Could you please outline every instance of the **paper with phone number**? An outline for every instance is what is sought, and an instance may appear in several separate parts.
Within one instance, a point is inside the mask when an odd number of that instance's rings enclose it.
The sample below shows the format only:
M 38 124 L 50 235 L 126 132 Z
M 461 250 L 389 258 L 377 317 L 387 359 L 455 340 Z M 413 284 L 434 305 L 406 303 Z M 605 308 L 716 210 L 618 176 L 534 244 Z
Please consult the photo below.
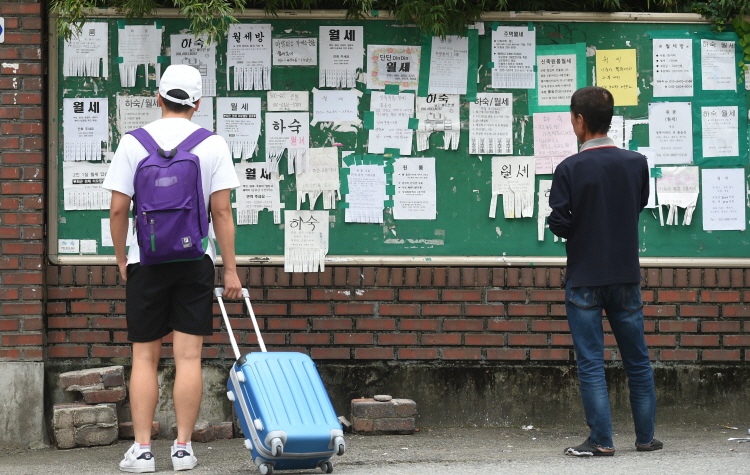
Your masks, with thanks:
M 284 215 L 284 272 L 323 272 L 325 268 L 325 259 L 329 246 L 329 211 L 285 210 Z

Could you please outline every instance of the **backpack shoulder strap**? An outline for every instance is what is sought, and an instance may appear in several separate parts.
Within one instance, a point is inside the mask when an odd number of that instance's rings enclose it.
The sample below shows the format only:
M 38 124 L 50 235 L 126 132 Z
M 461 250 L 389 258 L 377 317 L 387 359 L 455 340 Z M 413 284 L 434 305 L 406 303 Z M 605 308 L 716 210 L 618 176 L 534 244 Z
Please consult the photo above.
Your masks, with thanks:
M 139 128 L 126 133 L 131 135 L 136 138 L 147 151 L 150 154 L 159 149 L 158 145 L 149 133 L 143 128 Z
M 192 133 L 185 139 L 179 144 L 175 148 L 178 150 L 184 151 L 188 151 L 192 149 L 206 139 L 211 136 L 216 135 L 215 133 L 201 127 Z

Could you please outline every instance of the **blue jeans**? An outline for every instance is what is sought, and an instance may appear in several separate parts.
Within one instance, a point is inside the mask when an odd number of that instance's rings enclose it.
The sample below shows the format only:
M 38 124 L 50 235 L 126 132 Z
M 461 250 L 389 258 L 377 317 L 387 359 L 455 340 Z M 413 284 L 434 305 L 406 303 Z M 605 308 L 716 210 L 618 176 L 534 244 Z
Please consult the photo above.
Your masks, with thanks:
M 654 380 L 647 346 L 645 342 L 640 283 L 571 288 L 569 281 L 566 286 L 566 307 L 568 320 L 575 347 L 581 396 L 592 443 L 603 448 L 613 448 L 611 414 L 604 368 L 604 337 L 602 323 L 602 309 L 605 311 L 619 348 L 619 352 L 628 378 L 631 408 L 635 426 L 636 444 L 645 445 L 652 442 L 654 435 L 656 400 Z

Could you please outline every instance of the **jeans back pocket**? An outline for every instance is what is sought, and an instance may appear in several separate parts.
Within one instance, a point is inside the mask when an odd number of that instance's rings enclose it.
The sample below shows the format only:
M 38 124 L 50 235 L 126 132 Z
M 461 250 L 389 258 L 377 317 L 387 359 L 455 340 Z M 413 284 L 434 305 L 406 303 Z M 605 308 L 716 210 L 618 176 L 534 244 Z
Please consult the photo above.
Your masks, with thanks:
M 578 307 L 584 309 L 590 308 L 596 306 L 601 305 L 601 298 L 597 287 L 571 287 L 570 292 L 569 301 Z
M 623 309 L 633 312 L 643 307 L 642 295 L 640 288 L 640 283 L 633 283 L 631 284 L 622 284 L 622 305 Z

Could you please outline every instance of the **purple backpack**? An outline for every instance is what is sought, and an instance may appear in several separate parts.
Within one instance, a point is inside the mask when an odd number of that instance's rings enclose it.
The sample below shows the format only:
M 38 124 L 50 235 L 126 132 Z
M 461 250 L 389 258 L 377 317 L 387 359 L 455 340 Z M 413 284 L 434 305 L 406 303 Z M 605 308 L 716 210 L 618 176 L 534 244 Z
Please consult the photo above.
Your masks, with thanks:
M 172 261 L 203 259 L 209 225 L 204 199 L 199 158 L 189 151 L 215 133 L 202 128 L 196 130 L 171 151 L 162 150 L 145 129 L 139 128 L 128 133 L 137 139 L 150 154 L 137 165 L 134 177 L 133 213 L 140 253 L 140 264 L 148 265 Z

